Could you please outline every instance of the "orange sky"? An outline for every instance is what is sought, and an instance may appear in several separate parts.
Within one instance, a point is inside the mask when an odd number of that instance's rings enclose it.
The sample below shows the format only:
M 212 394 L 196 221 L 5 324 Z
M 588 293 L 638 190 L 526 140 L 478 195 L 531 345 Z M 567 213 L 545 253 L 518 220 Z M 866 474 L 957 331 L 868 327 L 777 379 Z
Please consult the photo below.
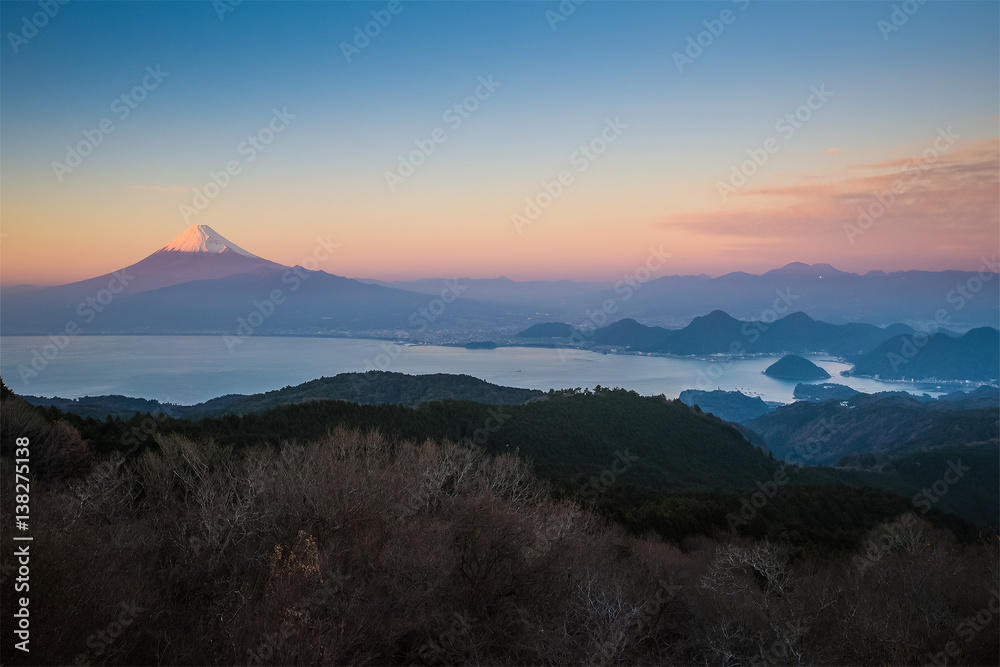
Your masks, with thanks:
M 715 182 L 661 184 L 640 173 L 627 180 L 610 159 L 577 178 L 537 219 L 517 232 L 510 218 L 526 206 L 508 194 L 479 187 L 451 193 L 437 181 L 390 196 L 375 186 L 366 191 L 311 187 L 309 183 L 267 191 L 250 181 L 234 184 L 204 210 L 184 221 L 177 208 L 194 196 L 190 188 L 128 184 L 85 175 L 63 185 L 56 197 L 47 182 L 25 178 L 2 201 L 2 284 L 57 284 L 99 275 L 133 263 L 167 243 L 190 223 L 208 224 L 234 242 L 261 256 L 286 264 L 298 264 L 311 255 L 321 236 L 341 245 L 337 253 L 320 268 L 339 275 L 399 279 L 437 276 L 614 279 L 635 269 L 653 245 L 673 254 L 664 274 L 707 273 L 714 276 L 732 270 L 759 272 L 793 261 L 827 262 L 843 270 L 976 269 L 981 254 L 997 252 L 999 207 L 998 138 L 954 142 L 932 160 L 912 159 L 934 145 L 934 136 L 859 162 L 846 151 L 826 151 L 809 163 L 809 172 L 773 171 L 757 176 L 722 203 Z M 859 209 L 869 210 L 881 192 L 886 199 L 895 182 L 898 192 L 888 209 L 865 229 L 857 228 Z M 523 195 L 536 197 L 542 186 Z
M 919 3 L 919 14 L 888 36 L 876 27 L 892 13 L 888 4 L 856 2 L 724 3 L 740 17 L 692 61 L 679 68 L 675 55 L 720 9 L 695 2 L 586 3 L 556 30 L 536 3 L 413 2 L 364 52 L 348 59 L 337 45 L 373 8 L 358 2 L 246 3 L 223 22 L 203 3 L 76 3 L 23 48 L 0 59 L 0 284 L 56 284 L 100 275 L 141 260 L 193 224 L 205 224 L 251 252 L 288 265 L 310 258 L 320 237 L 341 247 L 321 268 L 336 274 L 359 278 L 486 277 L 617 280 L 645 262 L 651 246 L 672 254 L 663 274 L 762 272 L 794 261 L 831 264 L 842 270 L 978 269 L 981 255 L 1000 252 L 999 4 L 983 2 Z M 237 169 L 202 210 L 181 214 L 228 164 Z M 862 233 L 844 229 L 888 192 L 894 200 Z M 70 172 L 53 166 L 90 137 L 97 142 Z M 18 26 L 30 3 L 1 2 L 4 22 Z M 526 215 L 526 199 L 544 204 L 536 221 L 517 229 L 511 216 Z M 386 176 L 413 154 L 419 163 L 402 182 L 391 185 Z M 752 171 L 740 185 L 732 172 Z

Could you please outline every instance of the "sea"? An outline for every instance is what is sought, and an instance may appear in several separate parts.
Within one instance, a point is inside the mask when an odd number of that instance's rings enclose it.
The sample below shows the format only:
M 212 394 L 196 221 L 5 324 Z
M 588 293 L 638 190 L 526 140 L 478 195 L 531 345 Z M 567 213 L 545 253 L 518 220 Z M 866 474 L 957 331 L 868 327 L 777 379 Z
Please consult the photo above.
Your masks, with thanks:
M 470 375 L 495 384 L 544 390 L 573 388 L 620 387 L 644 394 L 676 398 L 684 389 L 735 390 L 773 402 L 791 403 L 796 382 L 775 379 L 761 373 L 780 357 L 764 356 L 737 359 L 719 357 L 687 358 L 632 354 L 605 354 L 584 350 L 535 347 L 507 347 L 473 350 L 455 346 L 405 344 L 396 341 L 349 338 L 253 336 L 237 341 L 219 336 L 114 336 L 79 336 L 56 342 L 45 336 L 9 336 L 0 338 L 0 372 L 5 383 L 18 394 L 69 398 L 114 394 L 189 405 L 227 394 L 250 394 L 273 390 L 340 373 L 380 370 L 412 374 L 452 373 Z M 950 387 L 839 376 L 851 366 L 823 355 L 810 358 L 832 376 L 827 382 L 836 382 L 867 393 L 899 390 L 938 397 Z

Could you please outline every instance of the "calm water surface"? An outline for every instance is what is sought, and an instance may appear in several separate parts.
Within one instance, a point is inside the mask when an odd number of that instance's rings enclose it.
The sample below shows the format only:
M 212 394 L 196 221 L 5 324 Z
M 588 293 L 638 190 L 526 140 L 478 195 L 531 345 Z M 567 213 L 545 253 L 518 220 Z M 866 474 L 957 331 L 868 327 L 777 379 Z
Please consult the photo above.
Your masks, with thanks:
M 0 341 L 0 371 L 6 384 L 18 393 L 73 398 L 89 395 L 118 394 L 189 405 L 230 393 L 251 394 L 341 373 L 376 369 L 413 374 L 464 373 L 501 385 L 539 389 L 605 386 L 626 388 L 648 395 L 664 394 L 671 399 L 687 388 L 739 390 L 772 401 L 790 402 L 796 382 L 773 379 L 761 374 L 778 356 L 733 361 L 604 354 L 585 351 L 514 347 L 480 350 L 438 346 L 403 346 L 379 340 L 253 336 L 229 351 L 221 336 L 82 336 L 70 339 L 67 346 L 50 359 L 42 359 L 56 350 L 47 337 L 3 337 Z M 849 366 L 820 356 L 812 359 L 831 374 L 831 380 L 866 392 L 900 390 L 936 395 L 942 392 L 931 386 L 838 377 Z

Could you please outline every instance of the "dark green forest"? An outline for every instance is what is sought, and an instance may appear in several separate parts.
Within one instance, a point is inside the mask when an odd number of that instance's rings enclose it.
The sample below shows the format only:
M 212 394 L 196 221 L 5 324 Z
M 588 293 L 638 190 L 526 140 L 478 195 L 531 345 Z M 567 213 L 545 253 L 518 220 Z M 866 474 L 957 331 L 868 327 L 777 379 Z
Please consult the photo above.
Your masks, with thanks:
M 595 391 L 552 392 L 527 404 L 502 406 L 468 401 L 429 401 L 412 408 L 399 404 L 361 404 L 344 401 L 306 401 L 259 412 L 189 421 L 169 417 L 137 414 L 130 418 L 85 419 L 51 408 L 43 412 L 49 420 L 70 423 L 98 454 L 127 453 L 130 457 L 157 446 L 154 434 L 178 433 L 193 441 L 211 441 L 238 449 L 260 445 L 280 448 L 283 444 L 313 442 L 339 427 L 375 430 L 392 439 L 449 441 L 477 447 L 493 455 L 510 451 L 529 462 L 536 475 L 552 484 L 556 496 L 587 503 L 638 532 L 655 529 L 663 538 L 679 543 L 687 537 L 731 531 L 754 538 L 765 535 L 803 550 L 821 553 L 857 547 L 868 528 L 914 506 L 910 499 L 945 470 L 951 455 L 974 463 L 965 483 L 940 500 L 929 514 L 936 522 L 946 522 L 958 535 L 974 535 L 976 524 L 996 525 L 996 501 L 998 456 L 995 445 L 923 454 L 926 467 L 908 458 L 884 471 L 788 465 L 748 443 L 735 426 L 678 401 L 598 387 Z M 780 470 L 785 483 L 753 521 L 732 526 L 726 517 L 738 512 L 745 497 L 773 484 Z M 652 520 L 656 514 L 680 497 L 689 511 L 686 521 Z M 814 447 L 798 442 L 799 460 L 822 459 L 809 455 L 820 446 L 829 448 L 820 431 Z M 610 484 L 606 483 L 620 453 L 634 459 Z M 853 511 L 846 510 L 860 498 L 866 499 Z M 812 411 L 827 405 L 800 404 Z

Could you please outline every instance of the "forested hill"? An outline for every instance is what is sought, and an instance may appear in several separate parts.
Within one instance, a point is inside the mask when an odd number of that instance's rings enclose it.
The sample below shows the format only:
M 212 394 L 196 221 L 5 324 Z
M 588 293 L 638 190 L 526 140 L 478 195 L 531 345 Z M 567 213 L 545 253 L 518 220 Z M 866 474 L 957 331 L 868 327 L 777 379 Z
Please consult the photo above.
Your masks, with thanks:
M 452 400 L 426 402 L 413 409 L 398 404 L 368 405 L 344 401 L 311 401 L 287 405 L 261 412 L 191 421 L 164 416 L 136 415 L 126 420 L 83 418 L 51 408 L 37 408 L 49 422 L 60 421 L 78 431 L 94 453 L 101 458 L 118 451 L 133 457 L 176 434 L 200 443 L 211 442 L 235 448 L 235 454 L 260 443 L 276 447 L 322 441 L 341 426 L 365 433 L 379 430 L 385 437 L 416 442 L 449 440 L 492 453 L 511 452 L 532 462 L 536 475 L 551 483 L 555 496 L 595 503 L 601 512 L 638 533 L 654 530 L 670 541 L 737 530 L 740 534 L 788 543 L 798 553 L 830 554 L 859 546 L 868 529 L 914 508 L 909 498 L 920 489 L 902 473 L 786 467 L 746 440 L 731 424 L 675 400 L 640 396 L 632 391 L 600 389 L 593 391 L 548 392 L 546 398 L 511 407 Z M 16 404 L 28 405 L 15 395 L 4 401 L 5 415 L 23 411 Z M 947 518 L 956 534 L 970 535 L 968 524 Z M 937 510 L 947 510 L 942 502 L 927 518 L 945 522 Z M 759 511 L 747 504 L 752 497 L 766 502 Z M 734 527 L 732 520 L 742 512 L 748 519 Z
M 805 451 L 813 441 L 827 433 L 820 447 L 812 447 L 813 463 L 831 465 L 848 456 L 895 454 L 977 444 L 991 444 L 995 449 L 1000 425 L 1000 409 L 988 399 L 985 391 L 961 399 L 921 401 L 911 396 L 880 394 L 858 394 L 843 401 L 835 399 L 820 402 L 800 401 L 781 407 L 748 421 L 744 424 L 761 436 L 776 457 L 794 460 L 795 453 Z
M 395 404 L 412 407 L 428 401 L 461 400 L 497 405 L 515 405 L 543 397 L 544 393 L 538 390 L 499 386 L 468 375 L 446 374 L 411 375 L 382 371 L 371 371 L 364 373 L 344 373 L 264 393 L 248 395 L 230 394 L 191 406 L 186 406 L 115 395 L 71 399 L 24 396 L 30 403 L 101 420 L 108 416 L 127 418 L 137 413 L 164 414 L 177 418 L 196 419 L 234 414 L 238 415 L 268 410 L 280 406 L 322 400 L 340 400 L 366 404 Z
M 681 403 L 621 390 L 599 389 L 593 393 L 552 392 L 543 400 L 509 406 L 451 400 L 426 402 L 413 409 L 399 404 L 367 405 L 346 401 L 298 402 L 262 412 L 209 418 L 194 422 L 161 416 L 155 419 L 157 432 L 179 432 L 196 439 L 210 437 L 223 444 L 246 446 L 261 443 L 305 442 L 320 438 L 339 425 L 379 430 L 388 435 L 421 441 L 427 438 L 452 440 L 482 447 L 491 452 L 517 450 L 521 456 L 533 460 L 539 476 L 560 480 L 569 486 L 578 485 L 614 466 L 617 471 L 627 464 L 627 472 L 616 474 L 620 486 L 660 489 L 671 487 L 715 489 L 751 488 L 757 481 L 769 478 L 778 467 L 774 460 L 746 441 L 736 429 L 716 417 L 696 411 Z M 86 437 L 111 449 L 119 449 L 117 420 L 86 420 L 80 424 Z

